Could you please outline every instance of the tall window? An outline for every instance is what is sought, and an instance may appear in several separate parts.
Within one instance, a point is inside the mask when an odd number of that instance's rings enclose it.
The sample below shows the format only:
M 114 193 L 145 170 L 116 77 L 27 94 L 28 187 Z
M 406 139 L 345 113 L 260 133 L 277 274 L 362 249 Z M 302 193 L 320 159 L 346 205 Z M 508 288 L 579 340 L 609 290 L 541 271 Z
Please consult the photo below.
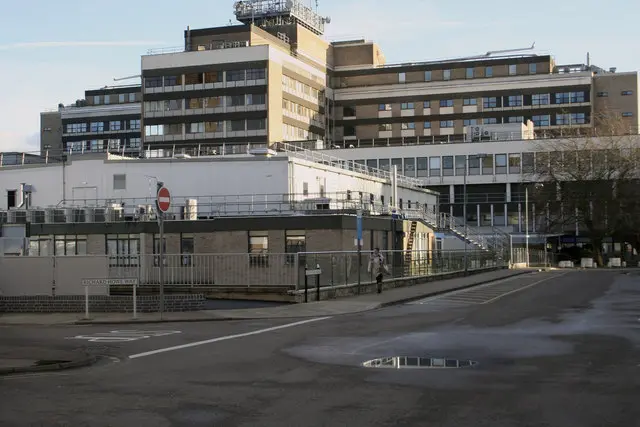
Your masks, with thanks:
M 406 73 L 402 72 L 398 74 L 398 79 L 399 83 L 405 83 L 406 81 Z
M 492 67 L 486 67 L 485 70 L 485 77 L 492 77 L 493 75 L 493 71 Z
M 425 71 L 424 77 L 425 81 L 426 82 L 430 82 L 432 79 L 432 71 Z
M 468 68 L 466 68 L 466 77 L 467 79 L 471 79 L 474 78 L 474 68 L 470 67 Z
M 423 101 L 423 109 L 429 109 L 430 107 L 430 101 Z
M 529 65 L 529 74 L 536 74 L 537 70 L 537 64 L 533 63 L 532 63 L 530 64 Z
M 155 234 L 153 236 L 153 265 L 157 267 L 160 265 L 160 240 L 159 235 Z M 164 260 L 164 265 L 167 266 L 167 244 L 166 237 L 163 237 L 162 247 L 162 251 Z
M 129 129 L 132 130 L 139 130 L 141 125 L 140 119 L 132 119 L 134 120 L 129 120 Z
M 193 258 L 195 246 L 195 242 L 194 235 L 190 234 L 181 234 L 180 239 L 181 266 L 191 266 L 193 263 Z
M 109 258 L 110 266 L 137 266 L 139 253 L 140 239 L 138 234 L 119 234 L 115 235 L 107 235 L 106 240 L 106 252 Z
M 449 69 L 445 69 L 447 70 L 443 70 L 443 80 L 450 80 L 451 78 L 451 70 Z
M 249 260 L 250 266 L 268 266 L 268 248 L 269 244 L 268 233 L 267 231 L 250 231 L 249 234 L 248 250 L 249 254 Z
M 304 230 L 285 230 L 285 253 L 287 253 L 287 263 L 294 264 L 296 256 L 294 255 L 299 253 L 306 252 L 306 235 Z M 302 259 L 299 261 L 304 262 L 304 260 Z
M 516 64 L 512 64 L 510 65 L 509 66 L 509 75 L 516 75 L 517 73 L 517 66 Z

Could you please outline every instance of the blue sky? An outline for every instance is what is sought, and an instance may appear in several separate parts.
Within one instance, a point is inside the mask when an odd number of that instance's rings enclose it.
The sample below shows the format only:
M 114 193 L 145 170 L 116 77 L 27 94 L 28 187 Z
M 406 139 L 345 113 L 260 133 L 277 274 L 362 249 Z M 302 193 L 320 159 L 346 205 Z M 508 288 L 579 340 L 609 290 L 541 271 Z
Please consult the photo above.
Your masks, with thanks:
M 182 2 L 162 0 L 115 0 L 103 1 L 81 0 L 25 0 L 14 3 L 0 14 L 0 82 L 0 150 L 32 150 L 39 146 L 39 111 L 55 107 L 59 102 L 70 103 L 82 97 L 85 89 L 112 84 L 112 78 L 139 74 L 140 56 L 150 48 L 181 46 L 183 31 L 187 25 L 196 28 L 226 25 L 233 16 L 233 0 L 186 0 Z M 525 47 L 536 41 L 536 53 L 553 54 L 560 63 L 584 62 L 587 51 L 591 53 L 592 62 L 604 68 L 617 67 L 619 71 L 636 71 L 640 69 L 638 18 L 640 14 L 640 2 L 625 0 L 539 0 L 522 6 L 511 0 L 402 0 L 319 0 L 320 12 L 333 18 L 326 30 L 328 39 L 363 37 L 380 43 L 388 62 L 410 62 L 477 54 L 492 50 Z

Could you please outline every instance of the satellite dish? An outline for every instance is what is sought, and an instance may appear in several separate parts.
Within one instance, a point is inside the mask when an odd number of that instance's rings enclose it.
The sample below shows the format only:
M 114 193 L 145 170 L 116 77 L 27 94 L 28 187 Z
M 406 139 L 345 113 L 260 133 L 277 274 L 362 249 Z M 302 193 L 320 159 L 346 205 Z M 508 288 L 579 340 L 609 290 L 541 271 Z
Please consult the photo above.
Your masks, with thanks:
M 328 17 L 324 18 L 324 20 L 327 24 L 331 23 L 331 17 L 327 16 Z

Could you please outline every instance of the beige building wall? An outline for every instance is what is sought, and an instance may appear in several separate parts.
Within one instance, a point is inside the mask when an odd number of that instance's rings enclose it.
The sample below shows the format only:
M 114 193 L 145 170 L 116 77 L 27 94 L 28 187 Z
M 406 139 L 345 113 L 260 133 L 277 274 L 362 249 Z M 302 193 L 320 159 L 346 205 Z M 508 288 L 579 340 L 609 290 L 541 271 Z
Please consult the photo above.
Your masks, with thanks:
M 268 61 L 268 88 L 267 103 L 268 107 L 267 114 L 267 139 L 269 145 L 283 140 L 283 86 L 282 82 L 283 70 L 282 65 L 274 61 Z
M 640 125 L 639 110 L 639 101 L 638 92 L 640 88 L 638 76 L 637 72 L 629 73 L 616 73 L 597 75 L 594 77 L 594 81 L 592 97 L 593 101 L 593 123 L 600 123 L 599 126 L 606 126 L 621 127 L 622 131 L 631 131 L 637 133 Z M 624 117 L 630 113 L 631 117 Z
M 333 65 L 333 56 L 329 44 L 321 38 L 309 30 L 299 25 L 297 27 L 297 50 L 305 55 L 309 56 L 319 63 Z M 320 67 L 322 71 L 326 71 L 326 66 Z

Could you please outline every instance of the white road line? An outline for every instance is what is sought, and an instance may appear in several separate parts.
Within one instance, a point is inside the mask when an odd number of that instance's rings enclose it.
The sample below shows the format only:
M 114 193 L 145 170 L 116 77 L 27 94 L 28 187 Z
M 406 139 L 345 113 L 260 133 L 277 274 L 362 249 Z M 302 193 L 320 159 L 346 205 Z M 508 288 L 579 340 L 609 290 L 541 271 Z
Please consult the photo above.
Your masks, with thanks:
M 555 276 L 555 275 L 535 282 L 531 284 L 513 290 L 505 293 L 499 296 L 484 302 L 481 304 L 488 304 L 506 296 L 515 293 L 529 288 L 541 283 L 549 280 L 558 278 L 563 276 L 569 274 L 568 272 Z
M 294 327 L 314 322 L 330 319 L 330 315 L 329 317 L 325 317 L 310 319 L 273 327 L 240 334 L 229 335 L 208 340 L 194 342 L 186 344 L 164 348 L 132 355 L 129 356 L 130 359 L 134 359 L 172 351 L 214 343 L 239 338 L 270 332 L 282 329 Z

